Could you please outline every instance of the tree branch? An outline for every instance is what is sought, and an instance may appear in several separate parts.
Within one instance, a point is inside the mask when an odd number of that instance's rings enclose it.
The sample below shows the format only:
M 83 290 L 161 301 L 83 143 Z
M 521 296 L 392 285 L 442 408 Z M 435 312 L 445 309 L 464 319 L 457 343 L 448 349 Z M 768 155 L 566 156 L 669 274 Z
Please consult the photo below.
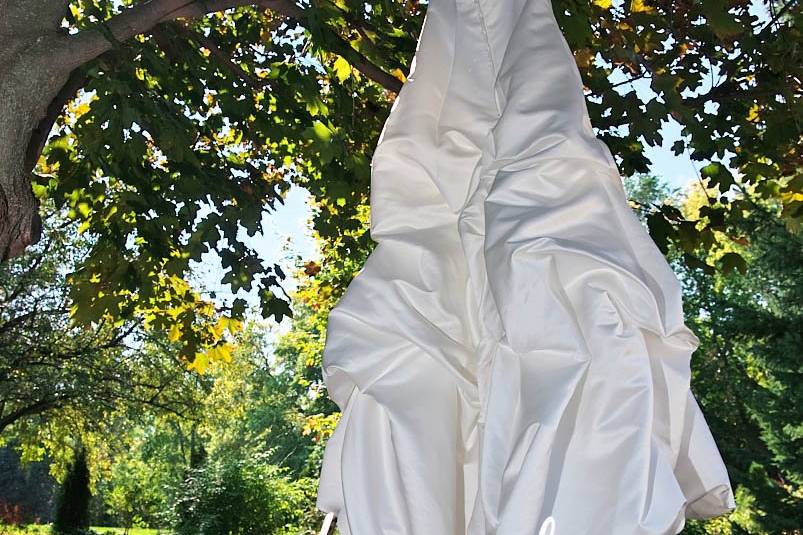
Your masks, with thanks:
M 230 8 L 251 5 L 259 6 L 273 11 L 289 18 L 300 19 L 304 18 L 304 10 L 290 0 L 211 0 L 207 1 L 194 1 L 191 4 L 172 14 L 162 22 L 179 18 L 197 18 L 213 12 L 223 11 Z
M 43 398 L 29 405 L 21 407 L 0 418 L 0 434 L 2 434 L 3 430 L 23 417 L 39 414 L 58 406 L 61 402 L 65 401 L 65 398 L 56 398 Z
M 26 150 L 25 163 L 25 170 L 29 172 L 34 169 L 54 124 L 63 111 L 64 107 L 86 83 L 88 79 L 85 73 L 80 69 L 76 69 L 72 71 L 68 80 L 48 106 L 45 116 L 41 119 L 32 133 L 30 141 Z
M 282 14 L 287 11 L 288 16 L 296 16 L 302 11 L 293 2 L 277 0 L 210 0 L 205 2 L 200 0 L 148 0 L 129 8 L 101 23 L 95 28 L 87 29 L 73 36 L 68 47 L 68 60 L 72 62 L 72 67 L 77 67 L 111 49 L 119 43 L 146 32 L 161 22 L 182 18 L 196 18 L 207 14 L 245 5 L 258 5 L 273 9 Z
M 216 59 L 222 67 L 226 69 L 231 74 L 255 88 L 263 87 L 267 85 L 264 81 L 252 75 L 244 70 L 231 59 L 230 55 L 219 46 L 213 39 L 179 24 L 177 27 L 177 32 L 187 39 L 195 41 L 203 47 L 209 50 L 212 57 Z
M 95 28 L 85 30 L 70 38 L 65 49 L 65 61 L 74 69 L 113 48 L 116 44 L 148 31 L 158 24 L 179 18 L 198 18 L 210 13 L 217 12 L 236 7 L 251 5 L 269 9 L 279 14 L 303 23 L 307 21 L 307 12 L 290 0 L 149 0 L 126 9 Z M 402 82 L 372 62 L 333 31 L 327 28 L 324 30 L 340 45 L 333 52 L 343 55 L 365 76 L 389 90 L 397 92 L 401 89 Z
M 798 0 L 790 0 L 779 10 L 775 14 L 769 22 L 765 24 L 757 34 L 759 36 L 763 36 L 766 32 L 770 32 L 773 25 L 777 23 L 784 14 L 792 7 L 798 3 Z

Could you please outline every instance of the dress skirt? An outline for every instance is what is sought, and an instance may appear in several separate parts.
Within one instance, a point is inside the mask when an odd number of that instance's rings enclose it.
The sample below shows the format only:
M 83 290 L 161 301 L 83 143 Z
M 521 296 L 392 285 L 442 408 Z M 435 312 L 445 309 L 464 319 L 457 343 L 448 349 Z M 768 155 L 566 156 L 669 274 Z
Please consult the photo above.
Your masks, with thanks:
M 411 73 L 393 106 L 372 160 L 371 236 L 378 244 L 329 317 L 322 369 L 329 394 L 343 414 L 326 446 L 316 507 L 336 514 L 342 535 L 607 535 L 665 535 L 681 532 L 686 518 L 708 518 L 735 508 L 726 467 L 690 389 L 690 357 L 699 341 L 684 324 L 679 281 L 627 203 L 615 161 L 591 128 L 577 66 L 554 17 L 549 0 L 431 0 Z

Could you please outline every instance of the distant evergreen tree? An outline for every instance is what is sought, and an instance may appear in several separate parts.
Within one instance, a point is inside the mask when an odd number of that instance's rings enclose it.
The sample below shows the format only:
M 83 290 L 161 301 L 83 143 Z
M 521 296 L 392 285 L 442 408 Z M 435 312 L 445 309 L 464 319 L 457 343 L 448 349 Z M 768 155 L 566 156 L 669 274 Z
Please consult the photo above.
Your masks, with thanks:
M 712 277 L 688 268 L 682 277 L 686 287 L 685 301 L 691 325 L 701 339 L 701 346 L 693 361 L 692 385 L 705 412 L 706 418 L 726 461 L 736 492 L 738 509 L 731 517 L 733 533 L 765 534 L 795 534 L 803 524 L 803 434 L 800 423 L 803 419 L 803 370 L 800 363 L 803 344 L 803 234 L 789 230 L 775 211 L 756 207 L 740 226 L 745 245 L 739 249 L 748 259 L 747 272 Z
M 91 495 L 89 486 L 90 480 L 85 451 L 82 447 L 79 451 L 63 485 L 59 497 L 55 521 L 53 527 L 55 534 L 72 534 L 80 531 L 89 528 L 89 513 Z

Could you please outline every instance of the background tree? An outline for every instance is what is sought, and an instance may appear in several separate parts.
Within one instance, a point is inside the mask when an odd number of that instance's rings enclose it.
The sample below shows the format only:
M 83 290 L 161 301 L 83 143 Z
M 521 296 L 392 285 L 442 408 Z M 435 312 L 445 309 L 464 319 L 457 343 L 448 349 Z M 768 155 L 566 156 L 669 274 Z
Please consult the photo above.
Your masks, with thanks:
M 132 322 L 115 325 L 103 322 L 91 328 L 74 326 L 71 322 L 68 274 L 92 246 L 82 239 L 76 239 L 54 214 L 47 221 L 47 238 L 23 257 L 0 266 L 0 435 L 14 424 L 29 423 L 36 418 L 51 419 L 49 413 L 60 411 L 63 420 L 70 411 L 86 415 L 85 420 L 105 420 L 101 412 L 109 413 L 122 407 L 151 408 L 180 414 L 194 403 L 184 386 L 189 377 L 185 364 L 163 352 L 149 351 L 157 339 L 147 336 L 140 323 Z
M 97 498 L 106 507 L 106 520 L 129 526 L 134 525 L 190 530 L 192 515 L 203 515 L 207 532 L 223 524 L 233 530 L 284 530 L 289 533 L 314 533 L 322 517 L 314 508 L 314 492 L 325 442 L 338 422 L 337 407 L 328 399 L 320 373 L 327 315 L 370 251 L 370 245 L 345 253 L 340 241 L 319 238 L 320 260 L 298 264 L 299 289 L 293 296 L 295 314 L 289 332 L 278 335 L 262 322 L 249 322 L 232 340 L 231 362 L 210 361 L 202 376 L 190 371 L 186 386 L 192 393 L 192 408 L 182 413 L 137 409 L 138 405 L 123 405 L 114 410 L 85 409 L 84 415 L 102 414 L 109 424 L 92 429 L 70 408 L 10 429 L 29 429 L 29 450 L 41 443 L 58 458 L 60 449 L 68 451 L 76 429 L 93 448 L 92 464 Z M 702 342 L 692 360 L 693 388 L 726 461 L 736 492 L 738 510 L 729 516 L 704 523 L 688 522 L 686 534 L 794 534 L 800 523 L 800 406 L 801 269 L 803 248 L 799 234 L 790 230 L 777 203 L 756 203 L 742 220 L 732 220 L 728 232 L 715 232 L 713 246 L 694 251 L 701 265 L 684 262 L 685 250 L 672 243 L 667 253 L 683 284 L 687 321 Z M 702 189 L 671 190 L 654 176 L 635 176 L 624 183 L 646 226 L 656 206 L 672 206 L 691 221 L 708 201 Z M 175 363 L 174 348 L 167 343 L 144 347 Z M 367 228 L 367 208 L 363 206 L 360 226 L 348 238 L 359 244 Z M 727 255 L 738 253 L 745 261 L 745 273 L 728 266 Z M 258 504 L 248 514 L 235 517 L 228 512 L 241 510 L 240 503 Z M 710 274 L 711 265 L 722 268 Z
M 0 449 L 0 522 L 14 524 L 12 516 L 25 523 L 40 522 L 52 522 L 58 486 L 56 482 L 49 473 L 48 461 L 31 462 L 24 465 L 20 462 L 19 454 L 11 447 L 7 446 Z M 8 515 L 12 510 L 15 515 Z
M 77 451 L 74 461 L 62 486 L 58 502 L 56 515 L 53 527 L 55 533 L 69 535 L 89 528 L 89 510 L 91 494 L 90 489 L 90 479 L 85 450 L 81 447 Z
M 800 346 L 803 341 L 803 241 L 799 233 L 790 232 L 784 223 L 777 204 L 757 204 L 731 231 L 741 238 L 736 242 L 720 236 L 716 246 L 705 254 L 723 259 L 737 252 L 746 259 L 745 273 L 733 272 L 711 276 L 698 269 L 684 267 L 679 274 L 686 287 L 685 296 L 691 323 L 701 340 L 701 347 L 696 357 L 692 381 L 724 457 L 737 492 L 737 500 L 742 506 L 732 517 L 742 533 L 793 533 L 803 525 L 803 435 L 801 431 L 803 392 Z M 686 210 L 697 210 L 700 191 L 687 202 Z
M 248 324 L 236 341 L 236 347 L 230 363 L 210 363 L 200 384 L 193 418 L 163 412 L 117 422 L 114 434 L 105 435 L 109 461 L 100 462 L 96 496 L 105 504 L 108 521 L 124 526 L 159 527 L 194 533 L 238 532 L 261 533 L 315 533 L 322 517 L 314 508 L 318 464 L 312 459 L 316 436 L 305 431 L 306 413 L 298 392 L 291 387 L 296 368 L 285 364 L 268 341 L 270 331 L 263 323 Z
M 322 447 L 339 416 L 324 390 L 319 370 L 327 315 L 373 246 L 367 231 L 371 152 L 408 67 L 427 5 L 405 0 L 254 0 L 0 0 L 0 258 L 8 260 L 0 270 L 0 417 L 10 422 L 0 437 L 18 440 L 25 461 L 53 453 L 54 472 L 63 478 L 72 436 L 91 446 L 89 462 L 104 502 L 125 521 L 167 524 L 181 504 L 216 501 L 222 473 L 242 477 L 244 467 L 271 480 L 265 487 L 242 485 L 289 505 L 273 525 L 313 526 L 312 503 L 296 501 L 318 469 Z M 582 73 L 592 122 L 627 176 L 647 170 L 644 147 L 659 144 L 664 123 L 679 124 L 682 137 L 673 147 L 699 164 L 702 188 L 687 199 L 673 198 L 658 181 L 633 183 L 634 205 L 683 280 L 689 322 L 703 342 L 693 361 L 694 386 L 737 486 L 738 511 L 728 518 L 689 527 L 689 533 L 784 533 L 800 526 L 799 393 L 800 272 L 799 225 L 802 212 L 800 143 L 801 11 L 796 1 L 766 3 L 768 17 L 755 15 L 763 4 L 741 0 L 553 0 L 554 9 Z M 241 328 L 247 290 L 258 294 L 262 316 L 279 318 L 291 312 L 282 284 L 285 274 L 249 242 L 292 186 L 303 186 L 311 195 L 321 260 L 305 264 L 291 331 L 273 347 Z M 225 300 L 192 289 L 192 267 L 200 261 L 220 262 L 234 298 Z M 67 218 L 59 230 L 67 241 L 82 239 L 79 252 L 43 243 L 13 262 L 41 234 L 37 203 Z M 189 494 L 179 493 L 191 473 L 206 481 Z

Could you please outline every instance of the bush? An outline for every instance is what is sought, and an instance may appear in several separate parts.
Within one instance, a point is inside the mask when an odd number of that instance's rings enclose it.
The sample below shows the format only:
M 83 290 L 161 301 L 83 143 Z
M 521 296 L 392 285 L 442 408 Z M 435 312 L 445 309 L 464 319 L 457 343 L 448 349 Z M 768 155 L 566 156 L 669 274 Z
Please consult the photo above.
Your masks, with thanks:
M 304 532 L 302 525 L 312 520 L 307 506 L 314 501 L 315 482 L 310 479 L 290 480 L 280 468 L 267 462 L 267 455 L 258 454 L 248 459 L 220 459 L 208 460 L 201 467 L 188 470 L 184 483 L 174 498 L 171 514 L 171 524 L 176 535 L 235 535 L 296 534 Z
M 85 450 L 79 450 L 61 489 L 53 529 L 56 534 L 72 534 L 86 530 L 89 526 L 89 510 L 91 495 L 89 485 L 89 473 Z

